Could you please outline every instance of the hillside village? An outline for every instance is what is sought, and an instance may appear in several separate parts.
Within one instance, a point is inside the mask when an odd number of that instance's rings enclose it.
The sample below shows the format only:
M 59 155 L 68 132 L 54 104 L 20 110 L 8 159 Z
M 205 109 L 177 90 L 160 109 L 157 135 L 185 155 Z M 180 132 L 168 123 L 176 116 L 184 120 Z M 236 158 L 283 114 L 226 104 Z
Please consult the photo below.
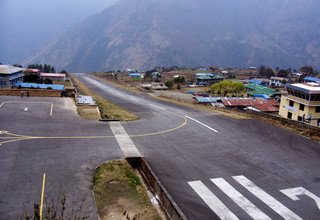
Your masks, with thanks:
M 236 68 L 202 67 L 196 68 L 181 68 L 177 67 L 163 68 L 159 67 L 149 71 L 141 72 L 134 70 L 128 69 L 124 71 L 113 71 L 101 73 L 93 73 L 95 76 L 115 82 L 115 83 L 149 93 L 154 93 L 160 96 L 180 101 L 212 106 L 240 111 L 255 112 L 270 114 L 316 126 L 320 126 L 320 75 L 312 67 L 308 66 L 301 67 L 299 71 L 290 69 L 286 70 L 276 69 L 260 66 L 262 67 Z M 8 65 L 0 65 L 0 73 L 1 77 L 0 86 L 1 87 L 0 94 L 9 94 L 12 89 L 12 94 L 31 95 L 39 94 L 39 90 L 48 95 L 48 92 L 63 96 L 72 95 L 75 93 L 64 69 L 61 73 L 56 73 L 53 66 L 46 65 L 40 69 L 35 68 L 41 65 L 31 65 L 27 68 Z

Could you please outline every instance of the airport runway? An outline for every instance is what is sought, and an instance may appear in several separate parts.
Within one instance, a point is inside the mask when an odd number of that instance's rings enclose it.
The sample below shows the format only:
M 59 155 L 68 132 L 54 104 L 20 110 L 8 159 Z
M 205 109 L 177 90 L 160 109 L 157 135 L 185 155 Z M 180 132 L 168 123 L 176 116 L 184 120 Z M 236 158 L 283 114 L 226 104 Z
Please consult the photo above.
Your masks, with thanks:
M 234 119 L 222 116 L 194 110 L 153 99 L 145 95 L 133 94 L 105 82 L 99 82 L 85 75 L 78 76 L 94 91 L 115 103 L 133 112 L 142 118 L 138 121 L 121 123 L 137 148 L 150 164 L 154 171 L 188 219 L 317 219 L 320 214 L 320 144 L 286 130 L 255 120 Z M 160 132 L 154 135 L 138 135 Z

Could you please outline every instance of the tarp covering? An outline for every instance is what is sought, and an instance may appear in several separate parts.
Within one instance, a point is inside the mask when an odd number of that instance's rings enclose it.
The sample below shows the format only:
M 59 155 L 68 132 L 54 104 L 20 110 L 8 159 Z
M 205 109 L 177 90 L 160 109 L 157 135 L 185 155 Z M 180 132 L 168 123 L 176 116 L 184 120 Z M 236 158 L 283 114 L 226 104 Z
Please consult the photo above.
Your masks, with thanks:
M 64 90 L 64 85 L 50 84 L 44 84 L 28 83 L 16 83 L 15 85 L 16 87 L 29 88 L 42 89 L 46 89 L 50 88 L 54 90 Z

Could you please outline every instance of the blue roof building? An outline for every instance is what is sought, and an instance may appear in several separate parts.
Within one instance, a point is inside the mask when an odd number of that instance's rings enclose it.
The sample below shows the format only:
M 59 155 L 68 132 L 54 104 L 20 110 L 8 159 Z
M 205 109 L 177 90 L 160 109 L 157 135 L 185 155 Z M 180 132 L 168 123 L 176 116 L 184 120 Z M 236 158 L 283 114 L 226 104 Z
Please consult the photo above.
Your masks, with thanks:
M 306 83 L 310 83 L 311 82 L 316 83 L 320 83 L 320 78 L 314 77 L 305 77 L 304 80 Z
M 64 90 L 64 85 L 50 84 L 44 84 L 28 83 L 16 83 L 15 86 L 17 87 L 26 88 L 43 89 L 47 89 L 60 90 Z

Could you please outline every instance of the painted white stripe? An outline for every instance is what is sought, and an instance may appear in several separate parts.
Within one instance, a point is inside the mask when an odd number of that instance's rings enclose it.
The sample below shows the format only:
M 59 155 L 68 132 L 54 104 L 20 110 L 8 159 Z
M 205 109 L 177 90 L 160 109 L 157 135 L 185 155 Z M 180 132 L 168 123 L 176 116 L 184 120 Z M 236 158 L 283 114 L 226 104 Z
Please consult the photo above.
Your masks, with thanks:
M 141 157 L 141 155 L 139 151 L 134 144 L 130 137 L 122 126 L 120 122 L 109 122 L 109 125 L 120 147 L 125 157 Z
M 151 104 L 149 104 L 149 105 L 160 109 L 165 110 L 165 108 L 155 105 Z
M 271 220 L 271 218 L 269 217 L 259 209 L 252 203 L 239 192 L 232 186 L 226 181 L 222 178 L 216 178 L 210 180 L 218 187 L 228 196 L 238 205 L 250 216 L 254 219 L 259 220 Z
M 302 219 L 289 209 L 273 197 L 257 186 L 252 182 L 246 178 L 247 177 L 240 175 L 242 176 L 234 176 L 233 178 L 244 187 L 253 194 L 257 197 L 263 202 L 271 208 L 277 213 L 285 219 L 288 220 L 302 220 Z
M 193 189 L 204 201 L 219 218 L 223 220 L 238 220 L 237 216 L 228 209 L 212 192 L 200 181 L 191 181 L 193 182 L 188 182 L 188 183 Z
M 116 93 L 119 94 L 117 95 L 124 96 L 122 93 L 118 92 Z
M 130 99 L 135 101 L 139 101 L 141 100 L 131 97 L 130 98 Z
M 280 190 L 280 192 L 281 192 L 286 195 L 293 200 L 296 201 L 300 200 L 297 196 L 301 195 L 305 195 L 308 196 L 315 201 L 320 211 L 320 198 L 314 194 L 302 187 L 296 187 L 298 188 L 293 188 Z
M 188 116 L 184 116 L 187 118 L 196 122 L 209 129 L 217 133 L 218 133 L 218 131 L 203 123 L 195 119 Z

